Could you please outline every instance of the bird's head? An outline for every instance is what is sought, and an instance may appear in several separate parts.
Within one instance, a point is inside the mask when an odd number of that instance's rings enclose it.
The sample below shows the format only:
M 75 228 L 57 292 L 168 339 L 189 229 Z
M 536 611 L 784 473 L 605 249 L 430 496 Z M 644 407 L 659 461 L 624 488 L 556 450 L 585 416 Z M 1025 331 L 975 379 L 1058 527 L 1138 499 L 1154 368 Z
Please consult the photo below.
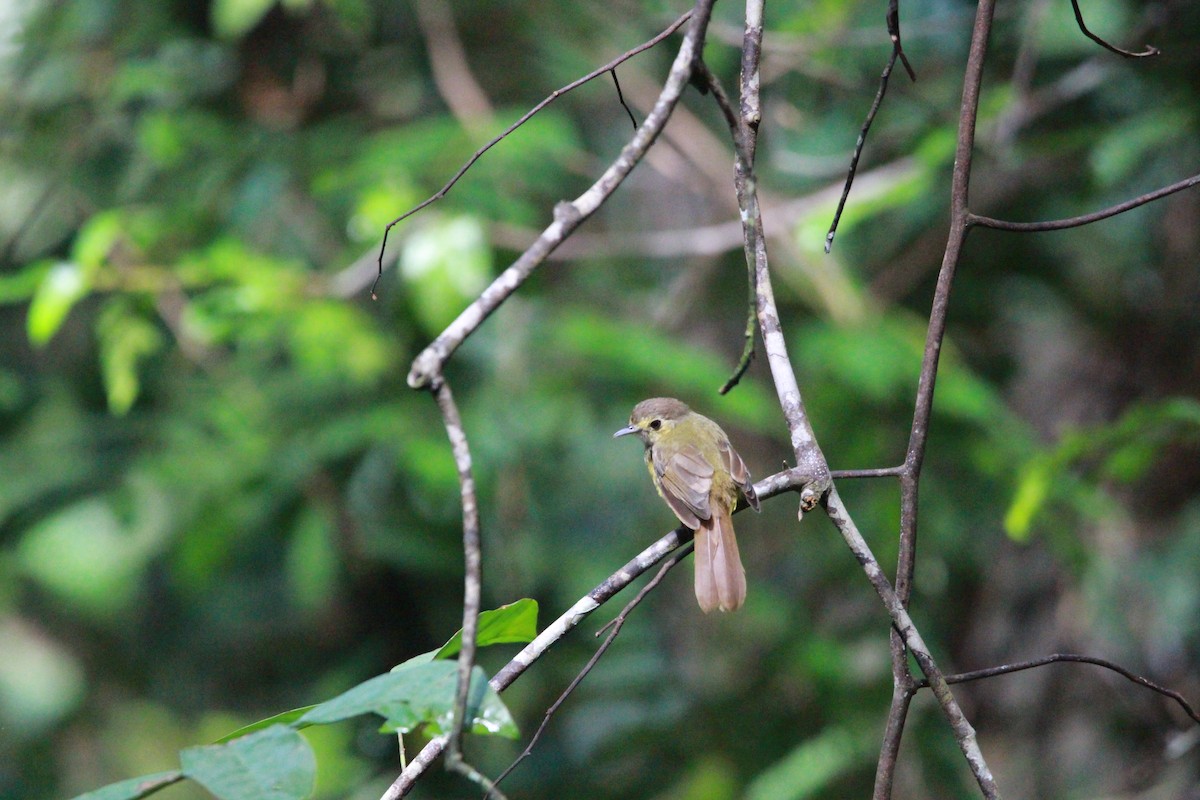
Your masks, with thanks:
M 630 424 L 614 433 L 614 438 L 630 434 L 637 434 L 646 446 L 651 446 L 691 412 L 689 407 L 677 399 L 671 398 L 651 398 L 636 404 L 630 416 Z

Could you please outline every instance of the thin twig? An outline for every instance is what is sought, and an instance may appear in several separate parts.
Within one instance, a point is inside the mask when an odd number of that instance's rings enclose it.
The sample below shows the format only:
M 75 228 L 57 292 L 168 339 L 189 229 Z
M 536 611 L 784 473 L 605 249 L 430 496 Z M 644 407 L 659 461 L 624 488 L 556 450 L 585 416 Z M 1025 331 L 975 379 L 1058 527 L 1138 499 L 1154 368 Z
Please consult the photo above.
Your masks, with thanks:
M 587 676 L 616 639 L 629 615 L 655 587 L 659 585 L 668 572 L 693 550 L 693 544 L 689 543 L 678 549 L 663 563 L 656 574 L 626 605 L 619 614 L 597 632 L 597 637 L 607 629 L 610 632 L 585 665 L 558 698 L 547 710 L 539 726 L 523 750 L 506 769 L 499 774 L 493 783 L 498 784 L 529 756 L 555 713 Z M 490 793 L 485 793 L 483 800 L 489 800 Z
M 911 81 L 916 82 L 916 75 L 903 50 L 900 33 L 899 14 L 899 0 L 889 0 L 886 16 L 886 25 L 889 36 L 893 44 L 893 55 L 899 57 L 909 76 Z
M 560 243 L 607 200 L 644 156 L 662 130 L 691 78 L 694 65 L 702 50 L 704 36 L 714 0 L 698 0 L 689 16 L 692 20 L 657 101 L 643 123 L 613 162 L 593 185 L 572 202 L 561 202 L 555 207 L 554 220 L 531 245 L 414 360 L 408 376 L 409 386 L 422 389 L 440 375 L 443 364 L 470 334 L 510 295 L 519 287 Z M 600 71 L 608 70 L 618 62 L 614 62 Z
M 903 50 L 900 33 L 899 14 L 899 0 L 889 0 L 886 18 L 887 30 L 893 45 L 893 50 L 881 75 L 879 89 L 861 129 L 852 157 L 842 193 L 830 227 L 826 235 L 825 252 L 830 254 L 834 237 L 854 180 L 859 160 L 865 144 L 866 138 L 886 93 L 891 73 L 897 60 L 901 61 L 911 80 L 916 81 L 915 72 Z
M 747 265 L 749 294 L 747 319 L 743 337 L 743 351 L 733 372 L 723 385 L 718 389 L 718 394 L 725 395 L 737 385 L 753 361 L 755 354 L 755 334 L 757 327 L 757 288 L 753 254 L 749 249 L 749 240 L 743 229 L 742 241 Z M 705 88 L 713 97 L 724 117 L 734 139 L 735 149 L 740 159 L 746 160 L 747 156 L 743 148 L 740 122 L 731 102 L 722 85 L 705 63 L 701 62 L 697 64 L 697 73 Z
M 1162 52 L 1156 47 L 1147 44 L 1144 51 L 1138 52 L 1129 51 L 1114 46 L 1090 31 L 1086 26 L 1077 0 L 1071 0 L 1073 10 L 1078 26 L 1083 34 L 1088 38 L 1110 51 L 1127 58 L 1142 58 L 1158 55 Z
M 463 544 L 465 567 L 462 632 L 453 720 L 450 727 L 447 748 L 446 767 L 463 775 L 486 789 L 493 788 L 493 782 L 466 762 L 462 756 L 461 741 L 464 728 L 469 727 L 467 706 L 472 673 L 475 663 L 476 635 L 480 610 L 482 561 L 479 514 L 472 469 L 471 455 L 462 421 L 448 384 L 443 378 L 434 386 L 434 394 L 443 418 L 459 477 L 463 518 Z
M 611 75 L 617 95 L 619 101 L 622 107 L 626 110 L 635 133 L 638 127 L 636 119 L 632 111 L 624 99 L 615 67 L 609 71 Z
M 897 38 L 895 47 L 880 77 L 880 84 L 871 107 L 865 119 L 856 143 L 839 202 L 829 229 L 825 238 L 825 253 L 830 253 L 837 228 L 850 192 L 867 136 L 886 93 L 891 73 L 898 57 L 902 55 Z
M 1084 215 L 1064 219 L 1038 222 L 1011 222 L 973 214 L 968 216 L 968 224 L 1000 230 L 1018 232 L 1037 232 L 1067 229 L 1082 226 L 1114 216 L 1148 203 L 1200 184 L 1200 173 L 1188 178 L 1102 210 Z
M 749 311 L 743 338 L 743 351 L 733 372 L 723 385 L 718 390 L 718 394 L 725 395 L 738 384 L 749 368 L 755 357 L 755 335 L 757 327 L 757 316 L 755 306 L 756 291 L 752 282 L 749 289 L 751 293 Z
M 946 683 L 960 683 L 998 676 L 1035 668 L 1054 663 L 1074 662 L 1096 665 L 1117 673 L 1132 682 L 1149 689 L 1171 699 L 1194 721 L 1200 726 L 1200 713 L 1178 692 L 1161 686 L 1113 662 L 1093 656 L 1065 653 L 1056 653 L 1042 658 L 947 676 Z M 922 680 L 914 683 L 914 689 L 927 688 L 929 682 Z
M 398 223 L 444 197 L 465 173 L 490 149 L 551 103 L 563 95 L 607 72 L 613 72 L 616 66 L 654 46 L 672 34 L 691 18 L 695 11 L 689 10 L 654 37 L 622 54 L 605 65 L 554 91 L 499 134 L 481 147 L 468 159 L 441 189 L 420 203 L 389 222 L 385 227 L 377 259 L 378 274 L 371 288 L 371 298 L 376 300 L 376 288 L 379 280 L 382 276 L 383 260 L 389 233 Z

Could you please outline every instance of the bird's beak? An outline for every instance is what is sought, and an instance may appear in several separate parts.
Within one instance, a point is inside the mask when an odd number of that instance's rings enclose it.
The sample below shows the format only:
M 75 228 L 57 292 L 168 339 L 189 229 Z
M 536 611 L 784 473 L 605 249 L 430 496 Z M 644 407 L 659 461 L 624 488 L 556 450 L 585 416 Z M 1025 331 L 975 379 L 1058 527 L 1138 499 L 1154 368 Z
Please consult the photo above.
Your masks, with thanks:
M 635 425 L 630 425 L 617 431 L 613 434 L 613 438 L 617 438 L 625 435 L 637 433 L 639 430 Z

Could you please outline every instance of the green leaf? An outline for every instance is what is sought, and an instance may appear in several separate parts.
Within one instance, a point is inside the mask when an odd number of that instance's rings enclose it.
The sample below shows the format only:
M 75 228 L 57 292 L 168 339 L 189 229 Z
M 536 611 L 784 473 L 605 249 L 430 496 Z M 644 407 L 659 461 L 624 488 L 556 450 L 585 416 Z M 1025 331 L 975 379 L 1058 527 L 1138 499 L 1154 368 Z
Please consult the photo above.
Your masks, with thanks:
M 429 333 L 439 333 L 488 284 L 492 271 L 492 251 L 482 224 L 472 217 L 461 216 L 447 219 L 435 219 L 410 234 L 403 247 L 400 258 L 400 273 L 410 295 L 413 311 Z
M 39 346 L 46 344 L 59 329 L 73 306 L 89 292 L 90 278 L 82 266 L 72 262 L 59 262 L 48 270 L 37 289 L 29 306 L 27 318 L 27 334 L 32 344 Z
M 270 10 L 275 4 L 275 0 L 215 0 L 211 8 L 211 18 L 214 31 L 222 38 L 233 39 L 240 37 L 253 28 Z
M 132 313 L 125 302 L 119 301 L 107 305 L 97 324 L 102 372 L 110 411 L 117 416 L 124 415 L 132 407 L 140 391 L 139 365 L 144 359 L 158 351 L 163 343 L 163 338 L 155 326 L 139 315 Z
M 54 266 L 54 262 L 41 260 L 29 264 L 18 271 L 11 274 L 0 275 L 0 304 L 24 303 L 37 294 L 38 289 Z
M 298 730 L 307 726 L 294 724 L 309 711 L 316 707 L 316 705 L 308 705 L 280 713 L 239 728 L 215 741 L 214 744 L 223 744 L 251 733 L 268 728 L 276 724 L 289 725 Z
M 183 773 L 177 770 L 172 770 L 133 778 L 114 783 L 78 796 L 73 800 L 136 800 L 147 796 L 167 786 L 178 782 L 184 778 Z
M 537 634 L 538 604 L 534 599 L 524 598 L 496 609 L 482 612 L 479 616 L 476 640 L 477 646 L 481 647 L 496 644 L 519 643 L 529 643 Z M 435 659 L 448 659 L 457 655 L 461 648 L 462 634 L 461 628 L 434 656 Z
M 425 723 L 435 734 L 448 731 L 453 708 L 457 679 L 457 663 L 452 661 L 431 661 L 419 664 L 419 660 L 401 665 L 390 672 L 373 678 L 318 706 L 307 713 L 298 721 L 300 725 L 332 723 L 368 713 L 378 714 L 386 719 L 384 730 L 407 732 Z M 487 681 L 486 675 L 478 665 L 473 672 L 467 711 L 472 720 L 471 732 L 516 738 L 517 729 L 507 709 Z
M 1026 466 L 1022 473 L 1021 479 L 1004 519 L 1004 526 L 1007 533 L 1013 540 L 1022 542 L 1028 539 L 1032 521 L 1044 505 L 1049 494 L 1055 470 L 1054 461 L 1047 459 L 1042 459 Z
M 180 753 L 181 765 L 186 776 L 196 781 L 222 800 L 301 800 L 311 793 L 314 785 L 316 768 L 314 755 L 307 743 L 296 731 L 284 725 L 276 725 L 226 743 L 187 748 Z
M 148 555 L 148 548 L 132 534 L 117 516 L 108 502 L 99 496 L 82 500 L 44 519 L 24 534 L 17 548 L 18 562 L 24 572 L 45 587 L 82 610 L 104 617 L 113 617 L 131 603 L 137 590 L 137 578 Z

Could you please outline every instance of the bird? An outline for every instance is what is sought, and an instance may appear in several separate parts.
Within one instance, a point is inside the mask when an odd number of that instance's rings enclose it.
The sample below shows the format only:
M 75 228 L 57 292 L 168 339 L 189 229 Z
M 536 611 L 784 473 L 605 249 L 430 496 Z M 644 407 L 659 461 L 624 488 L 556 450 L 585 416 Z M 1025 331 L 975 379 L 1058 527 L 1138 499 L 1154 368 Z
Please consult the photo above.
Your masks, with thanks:
M 760 506 L 748 469 L 717 422 L 693 411 L 679 399 L 658 397 L 644 400 L 634 407 L 627 426 L 613 433 L 614 438 L 637 434 L 645 446 L 645 459 L 655 487 L 682 524 L 694 531 L 695 573 L 695 593 L 699 606 L 705 614 L 713 610 L 734 611 L 743 605 L 746 595 L 746 581 L 731 519 L 740 492 L 757 512 Z

